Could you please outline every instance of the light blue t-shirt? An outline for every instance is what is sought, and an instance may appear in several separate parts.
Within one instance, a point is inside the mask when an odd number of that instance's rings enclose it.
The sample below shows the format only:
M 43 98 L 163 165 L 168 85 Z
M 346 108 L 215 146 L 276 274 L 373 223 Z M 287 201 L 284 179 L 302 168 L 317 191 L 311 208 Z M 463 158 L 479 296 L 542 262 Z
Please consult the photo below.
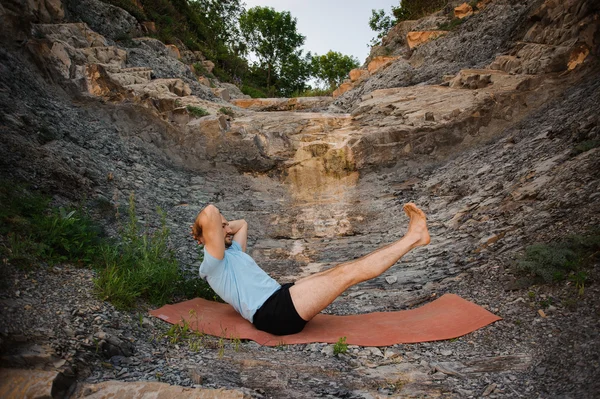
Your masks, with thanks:
M 224 260 L 219 260 L 212 256 L 204 248 L 204 259 L 199 269 L 200 277 L 207 280 L 212 288 L 224 301 L 228 303 L 246 319 L 251 322 L 255 313 L 271 295 L 281 287 L 278 283 L 259 267 L 253 259 L 243 251 L 239 243 L 233 241 L 231 246 L 225 250 Z

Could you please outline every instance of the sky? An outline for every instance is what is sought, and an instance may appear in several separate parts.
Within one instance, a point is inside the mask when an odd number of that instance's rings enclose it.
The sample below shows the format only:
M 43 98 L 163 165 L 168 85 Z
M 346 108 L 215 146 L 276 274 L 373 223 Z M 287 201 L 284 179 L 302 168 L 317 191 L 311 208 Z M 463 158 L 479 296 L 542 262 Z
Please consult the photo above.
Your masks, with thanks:
M 368 45 L 376 33 L 370 29 L 368 22 L 371 16 L 371 9 L 384 9 L 386 13 L 391 14 L 391 6 L 399 6 L 400 0 L 242 0 L 246 5 L 246 10 L 259 5 L 271 7 L 278 11 L 289 11 L 292 17 L 297 19 L 297 31 L 306 37 L 305 43 L 302 48 L 307 52 L 316 53 L 320 55 L 325 54 L 330 50 L 353 56 L 359 60 L 359 64 L 363 64 L 369 53 L 370 49 Z

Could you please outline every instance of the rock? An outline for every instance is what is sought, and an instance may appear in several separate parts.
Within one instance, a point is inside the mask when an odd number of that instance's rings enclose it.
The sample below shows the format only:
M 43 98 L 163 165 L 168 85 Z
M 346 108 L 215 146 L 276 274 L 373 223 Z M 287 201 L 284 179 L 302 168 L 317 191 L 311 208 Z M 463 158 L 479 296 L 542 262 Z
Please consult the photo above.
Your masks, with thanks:
M 157 382 L 126 382 L 108 381 L 96 384 L 82 384 L 74 395 L 74 398 L 89 399 L 114 398 L 154 397 L 196 399 L 223 398 L 226 399 L 249 399 L 250 396 L 240 391 L 229 389 L 190 388 Z
M 348 91 L 353 88 L 353 86 L 352 82 L 343 82 L 332 94 L 333 98 L 339 97 L 340 96 Z
M 175 45 L 171 44 L 167 44 L 166 46 L 167 52 L 168 55 L 173 58 L 178 60 L 179 58 L 180 60 L 181 56 L 179 48 Z
M 112 40 L 118 40 L 127 37 L 135 37 L 139 35 L 142 29 L 135 18 L 126 11 L 121 8 L 106 3 L 99 0 L 80 0 L 82 1 L 71 2 L 71 10 L 76 15 L 93 30 Z
M 452 350 L 441 350 L 440 353 L 441 355 L 446 356 L 450 356 L 454 353 L 453 352 Z
M 357 68 L 358 69 L 354 69 L 349 72 L 349 77 L 352 83 L 353 82 L 361 81 L 363 80 L 370 76 L 370 74 L 368 70 L 361 69 Z
M 493 393 L 496 389 L 497 385 L 495 383 L 491 383 L 493 384 L 488 385 L 484 391 L 483 390 L 482 396 L 486 397 Z
M 379 56 L 372 59 L 367 66 L 367 70 L 370 75 L 372 75 L 381 70 L 387 67 L 400 57 Z
M 411 50 L 423 44 L 439 37 L 447 34 L 449 31 L 414 31 L 408 33 L 406 40 L 408 45 Z
M 75 382 L 74 378 L 68 377 L 61 373 L 54 371 L 32 370 L 10 369 L 0 369 L 0 392 L 2 392 L 4 398 L 35 398 L 66 397 L 71 385 Z
M 397 277 L 392 275 L 393 276 L 386 276 L 385 279 L 387 283 L 391 285 L 397 282 Z
M 204 60 L 206 61 L 202 61 L 202 64 L 207 71 L 208 73 L 212 73 L 213 70 L 215 66 L 213 62 L 209 60 Z
M 214 88 L 216 89 L 212 89 L 212 90 L 215 95 L 216 96 L 221 98 L 226 101 L 228 101 L 231 99 L 230 94 L 228 89 L 224 88 Z
M 431 376 L 433 380 L 440 381 L 445 380 L 447 377 L 447 375 L 441 372 L 436 372 Z
M 473 8 L 466 2 L 454 8 L 454 14 L 455 18 L 457 18 L 462 19 L 471 16 L 473 13 Z
M 327 356 L 333 356 L 334 352 L 334 350 L 333 345 L 326 345 L 321 351 L 321 353 Z

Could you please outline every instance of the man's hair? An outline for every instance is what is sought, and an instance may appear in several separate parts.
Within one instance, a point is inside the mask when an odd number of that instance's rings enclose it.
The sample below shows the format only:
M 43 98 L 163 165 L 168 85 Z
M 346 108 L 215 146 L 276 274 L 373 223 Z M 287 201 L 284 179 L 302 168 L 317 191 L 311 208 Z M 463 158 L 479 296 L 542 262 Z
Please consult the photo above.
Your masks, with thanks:
M 198 218 L 197 217 L 192 226 L 192 235 L 197 242 L 202 236 L 202 229 L 198 220 Z

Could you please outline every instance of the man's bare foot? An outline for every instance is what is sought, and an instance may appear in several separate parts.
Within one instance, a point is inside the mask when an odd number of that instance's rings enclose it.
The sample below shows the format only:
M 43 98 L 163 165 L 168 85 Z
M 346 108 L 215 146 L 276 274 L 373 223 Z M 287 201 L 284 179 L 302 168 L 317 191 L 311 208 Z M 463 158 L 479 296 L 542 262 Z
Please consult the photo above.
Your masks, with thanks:
M 405 212 L 410 219 L 408 230 L 405 236 L 407 238 L 414 239 L 414 246 L 423 246 L 430 243 L 430 235 L 429 235 L 426 223 L 426 215 L 413 203 L 406 203 L 403 208 Z

